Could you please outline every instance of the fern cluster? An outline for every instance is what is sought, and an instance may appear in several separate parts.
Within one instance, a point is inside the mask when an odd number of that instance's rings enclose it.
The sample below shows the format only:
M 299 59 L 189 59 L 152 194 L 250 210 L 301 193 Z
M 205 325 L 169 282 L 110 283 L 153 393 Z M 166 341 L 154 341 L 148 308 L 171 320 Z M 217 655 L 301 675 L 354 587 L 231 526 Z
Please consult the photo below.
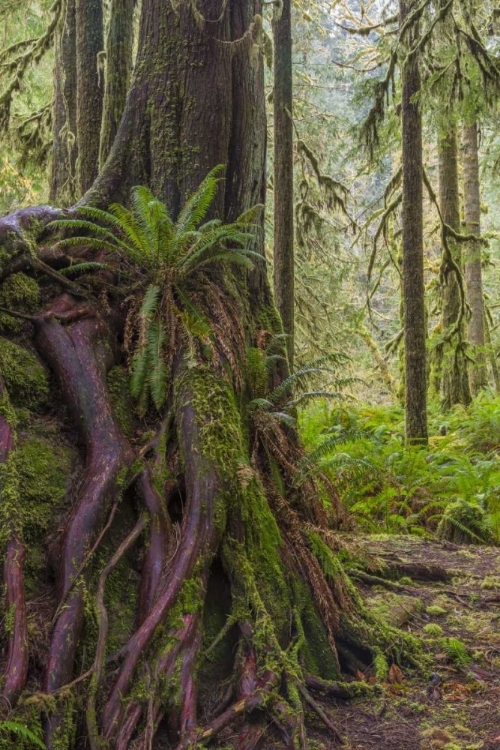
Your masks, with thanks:
M 312 471 L 317 466 L 336 484 L 344 503 L 357 518 L 360 526 L 372 531 L 435 533 L 463 542 L 490 543 L 499 537 L 500 503 L 500 460 L 496 450 L 491 450 L 496 440 L 500 399 L 484 395 L 466 412 L 462 409 L 451 412 L 444 430 L 440 413 L 430 421 L 436 435 L 431 436 L 429 451 L 404 446 L 403 412 L 397 408 L 340 405 L 332 410 L 326 403 L 307 406 L 300 414 L 300 428 L 308 449 L 308 455 L 305 462 Z
M 77 218 L 54 221 L 51 226 L 71 232 L 71 236 L 58 241 L 58 247 L 82 246 L 119 255 L 135 286 L 135 299 L 139 301 L 132 310 L 136 332 L 131 359 L 131 394 L 137 399 L 140 413 L 145 414 L 150 402 L 160 411 L 167 398 L 169 372 L 176 350 L 180 344 L 193 339 L 209 341 L 211 330 L 205 314 L 191 300 L 190 283 L 196 273 L 216 264 L 240 264 L 249 270 L 255 261 L 262 261 L 264 257 L 248 248 L 253 235 L 256 206 L 233 223 L 224 223 L 217 218 L 203 223 L 212 205 L 224 168 L 219 165 L 208 174 L 174 220 L 165 204 L 158 200 L 148 188 L 141 186 L 132 189 L 130 208 L 117 204 L 111 205 L 108 211 L 84 206 L 77 209 Z M 67 271 L 80 272 L 103 267 L 102 263 L 93 263 L 84 268 L 80 264 L 70 267 Z

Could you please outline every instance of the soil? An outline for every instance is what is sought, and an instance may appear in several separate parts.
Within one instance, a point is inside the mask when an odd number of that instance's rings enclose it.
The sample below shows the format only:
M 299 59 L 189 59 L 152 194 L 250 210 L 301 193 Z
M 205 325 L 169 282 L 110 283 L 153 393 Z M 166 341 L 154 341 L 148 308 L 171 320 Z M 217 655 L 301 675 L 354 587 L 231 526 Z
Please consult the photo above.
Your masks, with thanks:
M 368 672 L 357 677 L 379 685 L 381 694 L 346 703 L 331 701 L 325 708 L 344 739 L 344 747 L 356 750 L 500 750 L 500 549 L 481 546 L 460 546 L 407 536 L 345 537 L 346 546 L 369 561 L 375 575 L 380 575 L 380 566 L 384 574 L 415 569 L 419 577 L 424 577 L 426 567 L 430 572 L 443 571 L 448 581 L 410 580 L 408 576 L 399 577 L 400 590 L 362 583 L 358 585 L 366 604 L 390 622 L 422 638 L 429 660 L 429 667 L 421 674 L 408 668 L 390 670 L 387 680 L 379 681 Z M 438 625 L 443 631 L 441 635 L 430 634 L 428 625 Z M 463 647 L 450 645 L 449 638 L 462 642 Z M 325 743 L 323 731 L 318 729 L 317 739 Z M 329 741 L 331 748 L 339 745 Z

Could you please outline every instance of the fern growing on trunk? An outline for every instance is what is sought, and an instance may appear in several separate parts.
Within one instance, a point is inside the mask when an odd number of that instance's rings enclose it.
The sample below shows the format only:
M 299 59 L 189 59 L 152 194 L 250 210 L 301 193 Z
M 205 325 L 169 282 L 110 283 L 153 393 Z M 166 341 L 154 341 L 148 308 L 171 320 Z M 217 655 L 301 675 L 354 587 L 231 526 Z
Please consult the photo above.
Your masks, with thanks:
M 158 200 L 147 187 L 139 186 L 132 189 L 130 208 L 114 203 L 108 211 L 84 206 L 76 209 L 77 217 L 52 221 L 53 228 L 90 233 L 90 236 L 76 235 L 62 239 L 57 244 L 58 248 L 80 246 L 121 255 L 125 269 L 135 283 L 134 303 L 130 309 L 127 323 L 128 339 L 135 340 L 131 352 L 131 390 L 138 403 L 140 413 L 145 414 L 151 401 L 159 412 L 167 399 L 169 366 L 181 341 L 196 339 L 210 345 L 211 330 L 207 319 L 191 298 L 190 282 L 196 274 L 215 264 L 239 264 L 251 270 L 254 260 L 263 261 L 263 256 L 249 249 L 248 245 L 253 236 L 253 218 L 259 207 L 255 207 L 232 223 L 224 223 L 217 219 L 204 222 L 214 200 L 224 167 L 219 165 L 208 174 L 174 220 L 165 204 Z

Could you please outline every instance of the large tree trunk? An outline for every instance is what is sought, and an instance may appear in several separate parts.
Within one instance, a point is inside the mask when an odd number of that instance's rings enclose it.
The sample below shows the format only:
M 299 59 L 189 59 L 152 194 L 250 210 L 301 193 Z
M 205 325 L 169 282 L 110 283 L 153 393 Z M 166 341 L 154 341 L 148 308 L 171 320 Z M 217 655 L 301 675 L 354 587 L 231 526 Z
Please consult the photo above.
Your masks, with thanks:
M 97 176 L 99 167 L 99 151 L 104 85 L 104 77 L 101 57 L 103 50 L 103 15 L 102 0 L 75 0 L 76 18 L 76 93 L 77 107 L 76 128 L 78 148 L 77 177 L 77 194 L 82 195 L 90 188 Z
M 181 750 L 206 744 L 233 723 L 238 729 L 235 747 L 252 749 L 268 739 L 294 749 L 305 747 L 304 705 L 317 706 L 307 691 L 319 688 L 346 697 L 350 690 L 309 678 L 311 673 L 328 680 L 339 677 L 341 667 L 352 674 L 376 655 L 391 660 L 415 650 L 414 643 L 370 618 L 334 554 L 336 511 L 332 487 L 323 488 L 332 505 L 326 510 L 313 478 L 297 479 L 303 455 L 295 430 L 282 424 L 278 415 L 248 406 L 281 382 L 284 368 L 268 373 L 266 347 L 283 328 L 273 303 L 263 261 L 241 274 L 219 267 L 197 276 L 194 294 L 213 331 L 209 342 L 180 340 L 169 369 L 170 395 L 163 413 L 150 412 L 139 420 L 127 395 L 126 348 L 133 341 L 134 282 L 120 282 L 119 258 L 107 257 L 109 268 L 93 276 L 92 288 L 70 283 L 53 269 L 69 261 L 48 249 L 45 235 L 43 263 L 26 262 L 26 272 L 48 274 L 51 282 L 41 310 L 35 314 L 13 310 L 14 321 L 34 330 L 33 342 L 40 358 L 53 374 L 52 393 L 31 349 L 22 355 L 34 359 L 25 377 L 36 377 L 45 384 L 30 423 L 60 450 L 62 441 L 75 460 L 68 494 L 51 508 L 51 524 L 61 532 L 38 535 L 35 550 L 42 559 L 51 547 L 57 590 L 41 565 L 30 586 L 37 594 L 43 582 L 47 610 L 32 653 L 45 655 L 31 675 L 26 694 L 43 688 L 50 696 L 39 704 L 20 701 L 12 716 L 25 720 L 39 706 L 47 717 L 45 741 L 49 750 L 99 750 L 106 743 L 115 750 L 171 745 Z M 197 4 L 144 0 L 136 71 L 117 136 L 106 165 L 84 200 L 102 206 L 127 195 L 130 184 L 149 184 L 174 214 L 215 164 L 227 164 L 226 185 L 213 204 L 214 215 L 229 221 L 265 198 L 265 112 L 259 0 L 206 0 Z M 38 226 L 58 213 L 47 207 L 0 220 L 0 239 L 21 234 L 35 214 Z M 21 656 L 22 621 L 12 651 Z M 263 235 L 258 232 L 254 246 L 263 254 Z M 57 295 L 58 280 L 68 291 Z
M 125 105 L 129 86 L 132 67 L 132 60 L 134 33 L 134 12 L 135 0 L 112 0 L 109 11 L 109 23 L 106 37 L 105 56 L 105 85 L 102 123 L 100 141 L 100 165 L 102 169 L 114 141 Z
M 293 108 L 292 65 L 291 0 L 286 0 L 274 10 L 273 25 L 274 55 L 274 84 L 273 93 L 274 115 L 274 287 L 276 304 L 283 323 L 283 328 L 288 337 L 287 344 L 289 364 L 293 369 L 294 331 L 294 279 L 295 275 L 294 260 L 293 189 L 293 131 L 292 112 Z
M 459 404 L 468 405 L 471 399 L 468 380 L 464 338 L 465 330 L 465 310 L 464 287 L 462 275 L 462 257 L 460 244 L 443 229 L 443 246 L 442 329 L 442 401 L 444 410 Z M 448 134 L 438 140 L 439 166 L 439 185 L 440 207 L 443 223 L 456 232 L 460 232 L 460 211 L 458 181 L 458 151 L 456 126 L 451 123 Z
M 427 444 L 427 377 L 426 332 L 424 291 L 423 222 L 422 120 L 419 102 L 415 100 L 420 91 L 421 83 L 418 56 L 414 54 L 405 60 L 402 73 L 402 140 L 403 186 L 402 223 L 405 374 L 406 436 L 408 443 Z M 415 8 L 416 3 L 412 0 L 400 0 L 400 19 L 402 25 Z M 410 50 L 417 35 L 416 23 L 408 31 L 405 48 Z
M 76 104 L 77 86 L 76 57 L 76 31 L 75 0 L 67 0 L 65 15 L 60 23 L 55 42 L 54 83 L 53 128 L 53 145 L 50 184 L 50 201 L 61 206 L 70 206 L 76 200 L 76 175 L 77 145 L 76 132 L 77 108 Z
M 473 394 L 477 395 L 480 390 L 488 385 L 485 351 L 485 315 L 482 276 L 481 255 L 481 244 L 474 242 L 469 242 L 466 249 L 465 272 L 467 299 L 470 309 L 470 317 L 468 323 L 468 339 L 474 361 L 469 363 L 469 371 L 470 387 Z M 480 202 L 480 189 L 478 143 L 478 123 L 474 122 L 470 125 L 464 125 L 462 131 L 464 186 L 464 213 L 466 233 L 475 235 L 479 238 L 481 233 L 480 224 L 481 213 Z

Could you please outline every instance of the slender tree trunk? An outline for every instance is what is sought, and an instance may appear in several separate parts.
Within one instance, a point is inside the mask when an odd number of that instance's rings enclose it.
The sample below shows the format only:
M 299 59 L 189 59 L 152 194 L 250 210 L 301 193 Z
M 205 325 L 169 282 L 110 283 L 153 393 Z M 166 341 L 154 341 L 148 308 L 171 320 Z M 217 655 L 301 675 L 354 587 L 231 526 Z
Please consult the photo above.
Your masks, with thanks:
M 283 0 L 282 4 L 275 6 L 273 21 L 274 57 L 274 87 L 273 92 L 274 114 L 274 288 L 277 307 L 282 319 L 284 331 L 289 337 L 287 343 L 289 366 L 293 368 L 294 332 L 294 236 L 293 213 L 293 125 L 292 118 L 293 100 L 292 75 L 291 0 Z
M 471 242 L 466 246 L 465 272 L 467 299 L 470 309 L 470 317 L 468 323 L 468 339 L 474 361 L 469 364 L 469 376 L 471 392 L 475 395 L 483 388 L 488 385 L 488 381 L 485 357 L 485 331 L 484 327 L 485 315 L 482 276 L 481 257 L 481 247 L 479 243 Z M 480 237 L 480 190 L 478 144 L 478 122 L 468 125 L 464 125 L 462 131 L 464 184 L 464 214 L 466 233 Z
M 485 334 L 485 341 L 488 349 L 489 359 L 496 391 L 498 393 L 500 393 L 500 370 L 498 366 L 497 358 L 492 346 L 491 336 L 488 321 L 485 314 L 484 324 Z
M 78 147 L 77 178 L 77 191 L 80 196 L 91 187 L 99 172 L 99 150 L 104 84 L 104 78 L 101 66 L 100 57 L 103 50 L 103 17 L 102 0 L 76 0 L 76 62 L 77 82 L 76 89 L 77 111 L 76 127 Z
M 105 53 L 105 85 L 102 124 L 100 142 L 100 166 L 102 167 L 111 149 L 125 105 L 132 68 L 134 13 L 135 0 L 112 0 L 109 12 L 109 22 L 106 38 Z
M 67 0 L 66 11 L 55 40 L 54 85 L 53 124 L 53 147 L 50 182 L 50 201 L 63 206 L 70 205 L 76 200 L 76 162 L 77 158 L 76 119 L 77 108 L 76 103 L 77 82 L 76 65 L 76 33 L 75 0 Z
M 421 83 L 418 58 L 415 54 L 405 60 L 402 73 L 402 148 L 403 170 L 402 238 L 403 252 L 403 289 L 404 313 L 406 436 L 408 443 L 427 444 L 427 368 L 424 291 L 423 218 L 422 124 L 420 106 L 415 99 L 420 90 Z M 416 6 L 415 0 L 400 0 L 400 18 L 402 25 Z M 418 33 L 415 26 L 407 33 L 406 50 Z
M 465 316 L 463 295 L 464 291 L 462 275 L 462 256 L 460 244 L 443 233 L 444 240 L 443 253 L 444 283 L 442 291 L 442 326 L 443 348 L 442 371 L 442 401 L 444 409 L 448 409 L 457 404 L 467 405 L 471 401 L 467 371 L 467 362 L 465 356 Z M 456 125 L 450 124 L 448 135 L 438 140 L 439 166 L 439 184 L 440 206 L 443 221 L 455 231 L 460 232 L 460 211 L 458 181 L 458 150 Z

